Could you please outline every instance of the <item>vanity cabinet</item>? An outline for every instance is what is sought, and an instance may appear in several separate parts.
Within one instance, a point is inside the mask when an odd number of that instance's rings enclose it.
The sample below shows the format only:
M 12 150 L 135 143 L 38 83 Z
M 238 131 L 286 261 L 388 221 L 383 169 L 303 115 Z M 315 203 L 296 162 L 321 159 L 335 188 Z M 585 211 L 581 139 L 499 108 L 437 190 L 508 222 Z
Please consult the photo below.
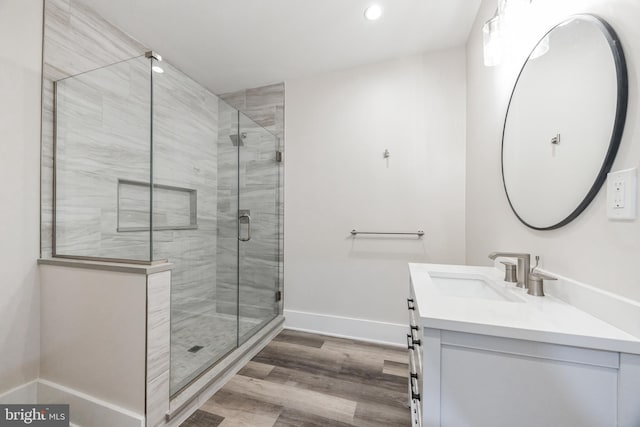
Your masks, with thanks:
M 439 427 L 560 426 L 575 427 L 640 426 L 640 359 L 639 355 L 481 334 L 425 326 L 424 315 L 420 310 L 412 284 L 408 300 L 409 324 L 407 343 L 409 354 L 409 392 L 412 416 L 412 426 Z

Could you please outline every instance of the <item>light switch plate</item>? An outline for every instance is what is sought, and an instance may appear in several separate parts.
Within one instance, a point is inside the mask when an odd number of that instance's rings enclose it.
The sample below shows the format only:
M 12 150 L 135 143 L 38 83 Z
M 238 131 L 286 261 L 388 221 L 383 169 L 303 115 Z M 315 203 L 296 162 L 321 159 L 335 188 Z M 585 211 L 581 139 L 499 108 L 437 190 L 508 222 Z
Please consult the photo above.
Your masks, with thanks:
M 609 219 L 628 220 L 632 220 L 636 219 L 637 211 L 637 168 L 632 168 L 608 173 L 607 178 L 607 215 Z

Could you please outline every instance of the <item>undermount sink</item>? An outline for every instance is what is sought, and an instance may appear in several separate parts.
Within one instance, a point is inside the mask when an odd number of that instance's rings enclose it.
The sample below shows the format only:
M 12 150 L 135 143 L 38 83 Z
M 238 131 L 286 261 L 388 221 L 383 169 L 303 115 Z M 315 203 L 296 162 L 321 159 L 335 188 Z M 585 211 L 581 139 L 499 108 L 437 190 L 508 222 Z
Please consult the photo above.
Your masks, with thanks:
M 443 296 L 480 299 L 488 300 L 514 302 L 524 302 L 524 299 L 516 294 L 517 289 L 510 289 L 503 285 L 483 277 L 474 275 L 462 276 L 445 274 L 441 275 L 431 273 L 430 275 L 435 291 Z

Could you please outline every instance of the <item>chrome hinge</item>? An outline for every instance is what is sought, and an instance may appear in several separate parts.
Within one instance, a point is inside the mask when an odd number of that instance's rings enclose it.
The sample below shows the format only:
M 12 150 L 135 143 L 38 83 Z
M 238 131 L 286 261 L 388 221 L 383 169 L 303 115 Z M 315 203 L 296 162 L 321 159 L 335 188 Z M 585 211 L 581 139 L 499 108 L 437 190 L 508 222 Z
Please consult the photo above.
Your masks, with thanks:
M 282 292 L 280 291 L 276 291 L 275 296 L 275 301 L 277 302 L 281 300 L 282 298 Z
M 283 156 L 283 155 L 282 151 L 277 150 L 276 153 L 276 162 L 282 162 Z

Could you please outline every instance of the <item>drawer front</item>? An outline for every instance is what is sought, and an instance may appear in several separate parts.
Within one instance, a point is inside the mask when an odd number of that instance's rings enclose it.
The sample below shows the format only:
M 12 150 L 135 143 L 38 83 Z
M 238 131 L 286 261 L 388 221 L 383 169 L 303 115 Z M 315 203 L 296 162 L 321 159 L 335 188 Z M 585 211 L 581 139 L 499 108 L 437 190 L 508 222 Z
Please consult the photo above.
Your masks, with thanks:
M 415 372 L 421 375 L 422 371 L 422 360 L 423 348 L 422 344 L 423 340 L 422 333 L 422 328 L 418 326 L 410 326 L 409 336 L 407 340 L 409 350 L 413 353 L 413 356 L 415 360 Z
M 415 356 L 416 353 L 415 350 L 409 350 L 409 374 L 408 378 L 409 386 L 409 393 L 411 401 L 414 399 L 421 400 L 422 372 L 418 368 L 417 364 L 417 360 Z
M 411 409 L 411 425 L 418 427 L 422 425 L 421 385 L 422 377 L 422 327 L 420 323 L 420 318 L 415 301 L 413 291 L 411 288 L 407 304 L 409 323 L 409 328 L 406 335 L 409 360 L 408 385 L 408 398 Z
M 415 298 L 413 294 L 413 289 L 410 289 L 410 295 L 407 300 L 407 304 L 409 316 L 409 330 L 407 336 L 407 346 L 409 351 L 413 354 L 414 366 L 414 373 L 419 373 L 421 377 L 422 369 L 422 341 L 423 329 L 420 320 L 418 309 L 415 303 Z
M 411 426 L 414 427 L 421 427 L 422 425 L 422 407 L 420 403 L 421 402 L 415 399 L 411 401 L 410 411 L 411 409 Z
M 409 354 L 409 374 L 415 376 L 417 375 L 421 380 L 422 377 L 422 346 L 418 342 L 420 341 L 413 341 L 410 334 L 407 334 L 407 342 Z

